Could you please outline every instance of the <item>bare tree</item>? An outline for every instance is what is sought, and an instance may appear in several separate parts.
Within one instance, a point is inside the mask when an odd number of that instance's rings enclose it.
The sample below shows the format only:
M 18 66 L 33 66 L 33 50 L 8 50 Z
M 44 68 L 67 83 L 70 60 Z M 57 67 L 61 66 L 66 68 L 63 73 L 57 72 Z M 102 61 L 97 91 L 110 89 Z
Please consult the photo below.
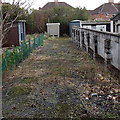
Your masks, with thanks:
M 28 9 L 32 6 L 33 2 L 34 1 L 26 0 L 11 0 L 11 1 L 9 0 L 9 2 L 6 2 L 6 0 L 2 0 L 4 1 L 1 1 L 0 5 L 0 9 L 2 9 L 2 6 L 8 4 L 9 6 L 9 10 L 7 11 L 3 14 L 2 10 L 0 10 L 0 18 L 1 18 L 0 22 L 1 20 L 0 25 L 0 42 L 2 47 L 2 42 L 5 36 L 9 31 L 13 26 L 14 28 L 13 24 L 18 18 L 24 14 L 25 14 L 25 11 L 30 10 Z M 23 9 L 25 10 L 23 14 L 22 8 Z M 11 19 L 11 16 L 15 16 L 13 17 Z
M 1 0 L 0 1 L 0 54 L 1 56 L 1 52 L 2 40 L 2 4 Z

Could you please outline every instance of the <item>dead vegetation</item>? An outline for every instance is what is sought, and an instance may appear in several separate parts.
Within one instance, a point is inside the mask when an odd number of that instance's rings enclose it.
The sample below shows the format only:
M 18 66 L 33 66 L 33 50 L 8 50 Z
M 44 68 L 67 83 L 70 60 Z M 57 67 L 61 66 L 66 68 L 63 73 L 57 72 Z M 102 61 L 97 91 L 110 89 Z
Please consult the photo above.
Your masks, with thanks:
M 117 77 L 116 78 L 111 75 L 109 71 L 105 69 L 103 64 L 91 59 L 86 52 L 76 48 L 76 46 L 71 42 L 69 38 L 51 38 L 44 40 L 44 46 L 35 49 L 31 55 L 18 66 L 18 68 L 5 72 L 3 78 L 3 113 L 4 117 L 15 117 L 40 118 L 44 117 L 55 118 L 71 118 L 90 117 L 95 118 L 93 117 L 104 118 L 112 118 L 119 119 L 120 115 L 119 106 L 120 108 L 120 90 L 119 81 Z M 13 104 L 17 107 L 17 113 L 14 113 L 16 109 L 8 112 L 6 108 L 12 109 L 11 104 Z M 27 104 L 21 103 L 21 101 L 27 101 Z M 11 93 L 7 97 L 5 93 Z M 24 112 L 20 110 L 23 108 Z M 15 100 L 10 103 L 13 99 Z M 22 99 L 17 99 L 20 97 Z M 31 112 L 31 110 L 35 112 Z M 20 86 L 17 88 L 15 87 Z

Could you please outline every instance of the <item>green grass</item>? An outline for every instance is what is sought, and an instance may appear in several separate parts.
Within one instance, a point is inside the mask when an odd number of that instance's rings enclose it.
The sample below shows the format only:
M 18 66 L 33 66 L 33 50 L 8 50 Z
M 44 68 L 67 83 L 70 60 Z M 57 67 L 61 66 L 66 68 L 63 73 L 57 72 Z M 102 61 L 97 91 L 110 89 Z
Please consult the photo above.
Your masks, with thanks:
M 15 97 L 21 95 L 29 94 L 32 90 L 30 87 L 22 86 L 16 86 L 12 88 L 11 88 L 8 94 L 9 95 L 13 97 Z
M 37 78 L 31 77 L 33 78 L 25 78 L 21 80 L 21 83 L 33 83 L 37 81 Z

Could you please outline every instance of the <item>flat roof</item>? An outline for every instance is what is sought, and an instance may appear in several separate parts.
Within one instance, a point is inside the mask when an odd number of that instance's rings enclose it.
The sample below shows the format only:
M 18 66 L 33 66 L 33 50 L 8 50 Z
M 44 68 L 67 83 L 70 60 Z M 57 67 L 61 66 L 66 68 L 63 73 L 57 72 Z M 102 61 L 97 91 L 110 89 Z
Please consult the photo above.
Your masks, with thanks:
M 46 25 L 60 25 L 60 23 L 46 23 Z
M 110 24 L 110 21 L 104 21 L 106 22 L 102 21 L 104 22 L 100 21 L 101 22 L 97 21 L 99 22 L 95 21 L 81 21 L 81 24 L 84 25 L 101 25 L 102 23 L 102 25 L 106 24 Z

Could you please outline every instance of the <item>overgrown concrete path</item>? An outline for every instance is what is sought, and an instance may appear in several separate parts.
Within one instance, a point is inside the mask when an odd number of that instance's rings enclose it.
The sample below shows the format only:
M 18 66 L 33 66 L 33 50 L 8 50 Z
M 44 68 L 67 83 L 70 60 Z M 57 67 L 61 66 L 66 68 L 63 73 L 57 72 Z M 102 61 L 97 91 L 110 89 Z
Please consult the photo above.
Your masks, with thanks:
M 30 56 L 25 60 L 16 68 L 11 71 L 4 73 L 3 80 L 3 116 L 6 118 L 63 118 L 61 119 L 70 118 L 76 118 L 80 119 L 82 117 L 86 117 L 113 118 L 119 119 L 120 115 L 119 106 L 120 108 L 119 100 L 120 94 L 119 84 L 117 78 L 116 79 L 111 76 L 108 71 L 105 71 L 103 65 L 91 59 L 86 52 L 79 49 L 73 44 L 69 38 L 50 38 L 44 41 L 44 46 L 42 47 L 36 48 Z

